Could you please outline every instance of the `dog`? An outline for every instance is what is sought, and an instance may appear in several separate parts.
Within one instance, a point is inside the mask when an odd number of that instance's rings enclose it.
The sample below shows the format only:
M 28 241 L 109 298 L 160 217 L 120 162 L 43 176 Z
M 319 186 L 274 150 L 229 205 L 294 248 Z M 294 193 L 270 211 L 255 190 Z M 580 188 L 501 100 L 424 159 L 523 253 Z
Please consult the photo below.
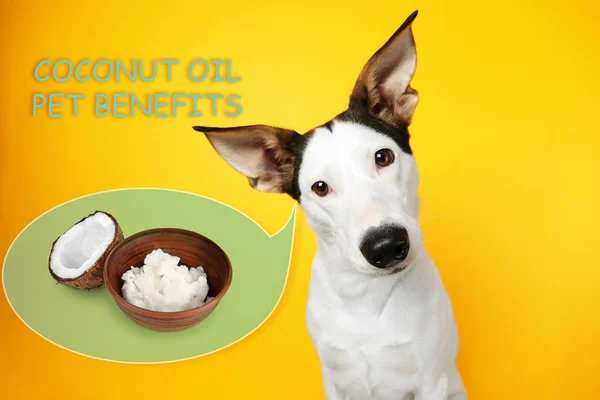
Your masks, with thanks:
M 416 10 L 364 66 L 351 93 L 348 109 L 326 123 L 302 135 L 292 130 L 263 125 L 256 125 L 222 128 L 195 126 L 195 130 L 203 132 L 218 154 L 235 169 L 247 177 L 251 186 L 262 192 L 286 193 L 299 202 L 317 238 L 317 250 L 312 267 L 306 318 L 308 331 L 320 360 L 325 394 L 328 400 L 446 400 L 465 400 L 467 396 L 456 362 L 458 347 L 458 333 L 451 304 L 436 267 L 425 250 L 418 220 L 418 171 L 409 141 L 409 129 L 418 101 L 418 93 L 410 86 L 416 67 L 416 48 L 411 25 L 418 14 Z

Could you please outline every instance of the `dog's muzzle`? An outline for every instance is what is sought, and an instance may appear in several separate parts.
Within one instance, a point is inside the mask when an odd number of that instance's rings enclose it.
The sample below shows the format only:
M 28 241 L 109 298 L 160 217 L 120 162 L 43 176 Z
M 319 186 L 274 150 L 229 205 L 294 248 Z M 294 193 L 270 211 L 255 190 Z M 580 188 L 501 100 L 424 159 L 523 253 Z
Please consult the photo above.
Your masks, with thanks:
M 408 234 L 405 228 L 394 225 L 384 225 L 377 228 L 373 228 L 367 231 L 362 241 L 360 248 L 361 252 L 367 261 L 376 268 L 386 268 L 402 261 L 408 256 L 410 246 Z

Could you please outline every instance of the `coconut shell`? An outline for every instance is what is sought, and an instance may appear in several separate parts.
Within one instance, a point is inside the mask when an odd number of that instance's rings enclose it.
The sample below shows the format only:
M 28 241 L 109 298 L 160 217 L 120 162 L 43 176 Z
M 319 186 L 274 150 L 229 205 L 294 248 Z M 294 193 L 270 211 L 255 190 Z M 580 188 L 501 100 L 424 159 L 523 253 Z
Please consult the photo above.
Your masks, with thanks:
M 50 266 L 51 262 L 51 257 L 54 251 L 55 244 L 64 234 L 60 236 L 53 242 L 51 251 L 48 260 L 48 268 L 52 277 L 59 283 L 75 289 L 90 289 L 102 286 L 104 282 L 103 271 L 104 273 L 104 264 L 108 255 L 117 244 L 124 240 L 124 236 L 121 227 L 112 215 L 104 211 L 95 211 L 95 212 L 82 219 L 71 227 L 69 230 L 74 226 L 88 218 L 98 213 L 102 213 L 106 215 L 112 220 L 115 225 L 115 236 L 105 251 L 94 264 L 79 276 L 75 278 L 64 279 L 56 275 L 52 270 Z

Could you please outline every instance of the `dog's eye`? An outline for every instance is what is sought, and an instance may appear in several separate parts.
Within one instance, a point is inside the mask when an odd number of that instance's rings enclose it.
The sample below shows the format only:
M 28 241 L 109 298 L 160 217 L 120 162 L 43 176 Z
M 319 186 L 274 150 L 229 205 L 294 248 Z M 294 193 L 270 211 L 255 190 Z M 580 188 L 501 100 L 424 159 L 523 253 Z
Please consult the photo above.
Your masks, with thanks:
M 385 148 L 387 149 L 382 149 L 376 152 L 375 155 L 375 160 L 376 164 L 380 167 L 384 167 L 388 166 L 393 163 L 395 158 L 394 154 L 392 150 Z
M 316 181 L 312 186 L 312 188 L 313 192 L 319 196 L 323 197 L 327 195 L 328 194 L 330 190 L 328 184 L 323 181 Z

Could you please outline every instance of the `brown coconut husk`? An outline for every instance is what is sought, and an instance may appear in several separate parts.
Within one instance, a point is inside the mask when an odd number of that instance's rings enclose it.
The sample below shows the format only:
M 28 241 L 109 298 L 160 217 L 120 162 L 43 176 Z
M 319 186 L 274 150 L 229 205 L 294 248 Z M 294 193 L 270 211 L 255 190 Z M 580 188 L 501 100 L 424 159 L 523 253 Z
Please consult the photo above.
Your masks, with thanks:
M 65 279 L 58 276 L 53 272 L 50 266 L 50 262 L 54 249 L 56 243 L 64 234 L 60 236 L 53 242 L 51 251 L 48 258 L 48 268 L 51 275 L 57 283 L 59 283 L 75 289 L 90 289 L 99 287 L 104 284 L 104 279 L 103 275 L 104 269 L 104 264 L 109 254 L 120 242 L 124 240 L 124 236 L 121 228 L 117 221 L 110 213 L 103 211 L 95 211 L 95 212 L 82 219 L 68 229 L 69 229 L 88 218 L 98 213 L 102 213 L 106 215 L 112 220 L 115 225 L 115 235 L 112 241 L 105 251 L 94 264 L 78 277 Z

